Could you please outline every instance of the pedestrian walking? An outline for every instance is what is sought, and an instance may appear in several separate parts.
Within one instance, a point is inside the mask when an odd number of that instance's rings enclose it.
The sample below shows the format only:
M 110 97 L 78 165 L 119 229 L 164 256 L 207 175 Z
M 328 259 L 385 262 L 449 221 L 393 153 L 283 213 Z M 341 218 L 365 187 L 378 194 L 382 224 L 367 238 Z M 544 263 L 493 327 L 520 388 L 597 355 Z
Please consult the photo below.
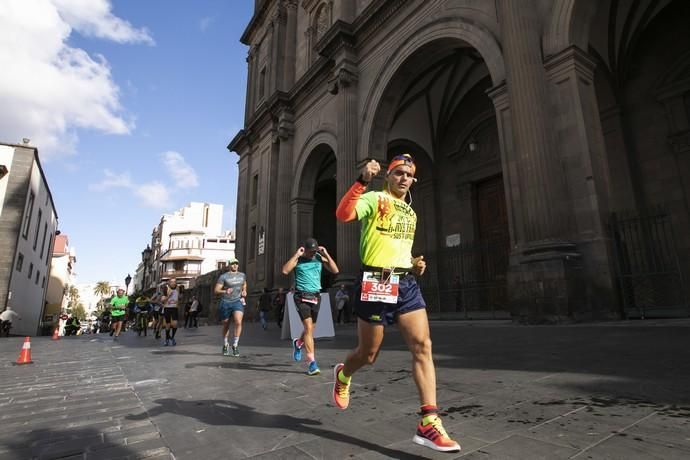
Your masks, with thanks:
M 336 301 L 336 305 L 337 315 L 336 323 L 340 324 L 344 317 L 345 320 L 349 319 L 349 315 L 346 312 L 346 307 L 349 302 L 349 295 L 344 284 L 341 284 L 339 289 L 336 293 L 335 297 Z
M 339 270 L 334 260 L 329 254 L 325 247 L 319 246 L 317 240 L 313 238 L 307 238 L 304 243 L 284 265 L 282 271 L 286 276 L 295 269 L 295 288 L 294 299 L 296 307 L 304 328 L 300 337 L 293 339 L 293 357 L 294 361 L 300 361 L 302 356 L 301 349 L 306 348 L 308 364 L 307 375 L 317 375 L 321 372 L 315 358 L 315 350 L 313 332 L 318 316 L 320 306 L 321 276 L 323 266 L 333 274 L 337 274 Z
M 259 299 L 258 307 L 260 320 L 263 330 L 268 330 L 268 317 L 270 312 L 271 306 L 271 296 L 267 289 L 264 288 L 262 294 Z
M 179 311 L 178 309 L 179 295 L 179 290 L 177 285 L 176 278 L 170 278 L 168 282 L 163 287 L 161 300 L 163 304 L 163 321 L 166 335 L 165 346 L 176 346 L 176 341 L 175 336 L 177 331 Z
M 373 364 L 377 359 L 384 335 L 384 324 L 397 323 L 413 358 L 412 373 L 419 393 L 421 418 L 413 442 L 440 451 L 460 451 L 460 445 L 449 437 L 438 414 L 436 395 L 436 378 L 426 306 L 415 277 L 423 275 L 426 265 L 423 256 L 411 257 L 417 220 L 417 216 L 407 199 L 415 179 L 416 166 L 411 156 L 406 154 L 394 157 L 387 168 L 384 190 L 365 193 L 368 184 L 382 169 L 377 161 L 371 160 L 362 168 L 360 176 L 342 198 L 336 211 L 336 217 L 342 222 L 361 221 L 360 254 L 362 266 L 361 277 L 356 287 L 354 298 L 358 320 L 358 346 L 347 355 L 344 363 L 337 364 L 334 369 L 333 400 L 341 410 L 349 406 L 349 390 L 353 374 L 364 365 Z
M 284 310 L 286 298 L 286 294 L 284 288 L 280 287 L 275 295 L 273 299 L 273 303 L 274 311 L 278 328 L 282 328 L 282 323 L 284 314 Z
M 190 328 L 195 327 L 193 328 L 198 328 L 198 315 L 200 312 L 200 303 L 196 295 L 194 295 L 191 302 L 189 312 L 190 317 L 189 326 Z
M 222 296 L 219 305 L 219 316 L 223 324 L 223 340 L 224 342 L 222 350 L 223 355 L 227 356 L 231 353 L 235 358 L 240 356 L 238 346 L 242 330 L 242 323 L 246 301 L 247 291 L 246 275 L 239 271 L 239 262 L 236 258 L 229 261 L 229 270 L 218 277 L 214 290 L 214 294 Z M 229 327 L 231 318 L 233 325 L 233 338 L 231 348 L 229 345 Z

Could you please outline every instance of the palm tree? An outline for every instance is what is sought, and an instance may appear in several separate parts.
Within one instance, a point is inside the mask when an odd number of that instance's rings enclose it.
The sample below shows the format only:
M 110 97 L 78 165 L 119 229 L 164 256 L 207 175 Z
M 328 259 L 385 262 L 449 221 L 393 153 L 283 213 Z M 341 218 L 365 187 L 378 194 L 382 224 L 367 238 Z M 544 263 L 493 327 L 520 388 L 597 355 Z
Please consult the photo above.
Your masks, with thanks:
M 70 285 L 67 289 L 67 294 L 69 301 L 69 302 L 68 306 L 71 308 L 75 306 L 76 306 L 80 299 L 79 289 L 74 286 L 74 285 Z
M 104 307 L 104 300 L 105 296 L 110 295 L 111 287 L 108 281 L 98 281 L 94 289 L 94 294 L 99 295 L 101 298 L 99 302 L 100 307 L 98 308 L 101 309 Z

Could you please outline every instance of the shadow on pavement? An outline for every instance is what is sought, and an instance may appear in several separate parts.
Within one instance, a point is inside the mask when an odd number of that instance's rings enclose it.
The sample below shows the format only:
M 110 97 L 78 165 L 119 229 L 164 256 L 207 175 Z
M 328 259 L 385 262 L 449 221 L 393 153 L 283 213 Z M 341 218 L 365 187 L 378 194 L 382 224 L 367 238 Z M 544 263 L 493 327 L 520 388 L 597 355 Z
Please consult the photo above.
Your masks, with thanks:
M 38 429 L 29 433 L 16 434 L 12 435 L 12 440 L 4 439 L 0 444 L 0 457 L 16 459 L 55 459 L 70 458 L 91 459 L 114 458 L 139 458 L 148 454 L 153 455 L 164 455 L 170 452 L 167 448 L 161 447 L 154 448 L 152 452 L 145 453 L 146 448 L 137 449 L 137 447 L 129 448 L 124 445 L 125 438 L 117 432 L 104 433 L 88 428 L 79 428 L 64 430 Z
M 222 368 L 227 369 L 248 370 L 279 373 L 284 374 L 290 373 L 302 375 L 306 373 L 302 371 L 296 371 L 284 369 L 286 367 L 292 367 L 292 364 L 268 364 L 260 365 L 243 363 L 236 361 L 231 362 L 224 362 L 220 363 L 218 362 L 196 363 L 186 364 L 184 368 L 209 367 Z M 270 369 L 275 368 L 277 369 Z
M 189 351 L 177 349 L 169 347 L 167 349 L 159 350 L 152 350 L 150 354 L 163 355 L 169 355 L 173 354 L 178 355 L 187 355 L 208 356 L 212 356 L 221 357 L 220 353 L 205 353 Z
M 368 441 L 318 427 L 323 424 L 317 420 L 296 417 L 280 414 L 267 414 L 258 412 L 252 407 L 230 401 L 220 400 L 209 400 L 187 401 L 169 398 L 162 398 L 154 401 L 158 406 L 138 415 L 129 415 L 125 418 L 132 420 L 144 420 L 165 413 L 194 418 L 204 424 L 218 426 L 222 425 L 276 429 L 283 429 L 312 435 L 359 447 L 369 451 L 373 451 L 392 458 L 407 460 L 426 458 L 382 446 Z

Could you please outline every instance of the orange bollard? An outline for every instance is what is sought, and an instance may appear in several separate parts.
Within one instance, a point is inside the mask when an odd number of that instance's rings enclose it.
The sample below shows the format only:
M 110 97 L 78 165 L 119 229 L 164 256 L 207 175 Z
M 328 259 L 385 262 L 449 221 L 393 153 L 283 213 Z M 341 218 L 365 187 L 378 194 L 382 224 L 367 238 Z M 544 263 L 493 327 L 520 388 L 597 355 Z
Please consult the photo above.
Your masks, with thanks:
M 29 364 L 34 362 L 31 359 L 31 354 L 30 337 L 26 336 L 19 356 L 16 363 L 18 365 Z
M 59 327 L 56 327 L 53 334 L 52 339 L 53 340 L 58 340 L 60 339 L 59 334 Z

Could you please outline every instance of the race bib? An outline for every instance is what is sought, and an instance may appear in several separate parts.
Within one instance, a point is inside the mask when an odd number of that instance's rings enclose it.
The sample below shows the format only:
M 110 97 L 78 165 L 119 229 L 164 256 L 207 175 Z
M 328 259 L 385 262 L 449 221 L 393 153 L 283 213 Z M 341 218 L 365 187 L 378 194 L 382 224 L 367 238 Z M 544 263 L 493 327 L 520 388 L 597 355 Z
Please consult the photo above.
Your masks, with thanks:
M 394 304 L 398 302 L 399 282 L 399 276 L 394 274 L 384 278 L 385 282 L 381 281 L 381 277 L 379 273 L 364 272 L 363 275 L 360 300 L 367 302 L 380 302 Z

